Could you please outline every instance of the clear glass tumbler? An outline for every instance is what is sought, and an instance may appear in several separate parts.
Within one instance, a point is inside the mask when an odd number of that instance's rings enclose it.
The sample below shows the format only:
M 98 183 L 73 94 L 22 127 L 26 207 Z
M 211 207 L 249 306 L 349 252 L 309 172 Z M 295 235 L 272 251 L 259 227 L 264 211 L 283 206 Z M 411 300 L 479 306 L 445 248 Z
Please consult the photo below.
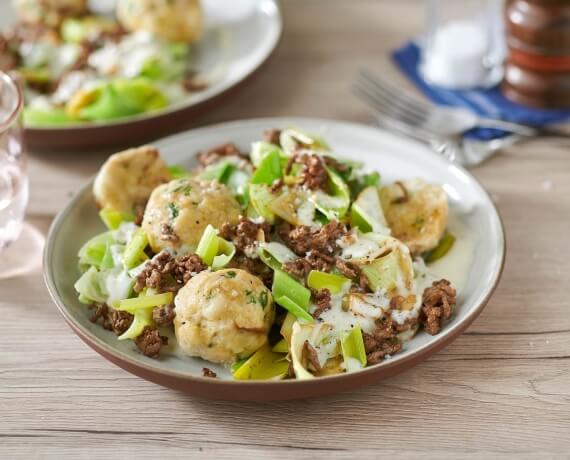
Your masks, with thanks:
M 423 78 L 430 84 L 452 89 L 466 89 L 478 87 L 490 87 L 496 85 L 503 77 L 503 62 L 506 52 L 503 19 L 503 0 L 426 0 L 426 9 L 427 31 L 424 43 L 420 68 Z
M 0 72 L 0 252 L 19 238 L 22 229 L 25 212 L 28 202 L 29 190 L 26 166 L 26 154 L 24 146 L 21 113 L 23 105 L 23 96 L 19 85 L 7 74 Z M 3 269 L 0 263 L 0 277 Z

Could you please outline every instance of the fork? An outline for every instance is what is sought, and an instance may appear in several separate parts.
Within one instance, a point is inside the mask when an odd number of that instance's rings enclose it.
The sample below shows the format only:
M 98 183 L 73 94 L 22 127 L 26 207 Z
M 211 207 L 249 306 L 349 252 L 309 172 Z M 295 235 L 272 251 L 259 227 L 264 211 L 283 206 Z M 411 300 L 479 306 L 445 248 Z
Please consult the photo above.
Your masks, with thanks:
M 410 137 L 428 146 L 436 153 L 440 154 L 450 161 L 468 167 L 479 165 L 492 156 L 500 150 L 516 142 L 520 137 L 515 135 L 484 141 L 472 139 L 465 139 L 460 136 L 449 137 L 439 136 L 421 129 L 414 128 L 409 125 L 385 116 L 382 114 L 375 114 L 372 124 L 379 125 L 392 131 L 401 134 L 405 137 Z
M 558 129 L 534 127 L 490 118 L 481 117 L 464 108 L 446 107 L 436 106 L 409 95 L 400 89 L 382 79 L 367 69 L 363 69 L 359 73 L 353 85 L 353 90 L 358 97 L 378 112 L 397 121 L 408 125 L 414 129 L 418 129 L 436 136 L 455 138 L 476 127 L 482 127 L 498 129 L 525 137 L 549 136 L 553 137 L 570 138 L 570 133 Z

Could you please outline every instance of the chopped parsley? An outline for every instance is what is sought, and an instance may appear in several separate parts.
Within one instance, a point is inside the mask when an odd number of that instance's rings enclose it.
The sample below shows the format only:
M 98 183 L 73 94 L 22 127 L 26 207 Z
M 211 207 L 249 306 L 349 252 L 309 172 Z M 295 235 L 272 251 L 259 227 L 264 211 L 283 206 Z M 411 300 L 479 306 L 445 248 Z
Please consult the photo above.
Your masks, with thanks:
M 412 225 L 417 230 L 421 230 L 423 227 L 425 223 L 425 219 L 422 217 L 417 217 Z
M 259 302 L 263 309 L 264 308 L 268 305 L 268 295 L 266 291 L 265 290 L 261 292 L 259 296 Z
M 245 290 L 247 304 L 256 304 L 257 302 L 257 300 L 253 291 L 249 290 Z
M 232 279 L 236 277 L 236 272 L 232 270 L 224 273 L 223 276 L 229 279 Z
M 173 220 L 177 218 L 180 212 L 180 210 L 178 206 L 175 203 L 171 202 L 169 204 L 168 202 L 168 207 L 170 214 L 170 219 Z
M 174 193 L 182 192 L 185 196 L 189 196 L 191 192 L 192 188 L 190 184 L 185 181 L 181 181 L 181 183 L 171 191 Z

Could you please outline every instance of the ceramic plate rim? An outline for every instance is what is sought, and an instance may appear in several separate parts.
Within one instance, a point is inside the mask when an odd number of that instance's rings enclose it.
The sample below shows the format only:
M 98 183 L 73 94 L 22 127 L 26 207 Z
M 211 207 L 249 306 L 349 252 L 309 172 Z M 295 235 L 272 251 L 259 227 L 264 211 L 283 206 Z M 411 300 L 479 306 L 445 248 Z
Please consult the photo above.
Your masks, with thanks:
M 67 216 L 92 185 L 93 177 L 88 180 L 57 215 L 49 229 L 43 256 L 43 273 L 45 282 L 51 297 L 61 314 L 77 335 L 89 344 L 89 341 L 96 345 L 96 351 L 103 350 L 118 360 L 126 362 L 131 366 L 162 375 L 178 378 L 189 382 L 202 383 L 206 380 L 209 385 L 242 387 L 263 385 L 265 387 L 318 385 L 323 382 L 341 381 L 356 377 L 361 377 L 403 366 L 410 361 L 416 361 L 420 357 L 430 355 L 430 351 L 442 344 L 444 346 L 459 336 L 477 317 L 485 307 L 499 283 L 504 267 L 506 255 L 506 236 L 503 222 L 496 206 L 489 194 L 478 180 L 464 168 L 453 165 L 458 171 L 468 177 L 488 201 L 489 209 L 497 220 L 501 232 L 497 235 L 500 252 L 499 261 L 494 268 L 493 276 L 488 286 L 483 287 L 485 294 L 478 305 L 472 306 L 466 316 L 456 323 L 445 328 L 434 340 L 422 345 L 406 356 L 396 361 L 385 361 L 379 365 L 367 367 L 355 372 L 321 377 L 310 380 L 244 381 L 213 379 L 170 369 L 159 368 L 133 359 L 126 353 L 118 350 L 105 342 L 83 327 L 60 298 L 56 285 L 51 264 L 53 251 L 57 233 Z M 220 123 L 186 131 L 158 140 L 154 144 L 160 149 L 182 137 L 191 134 L 198 135 L 226 128 L 246 127 L 250 125 L 279 126 L 291 123 L 301 126 L 305 123 L 318 124 L 329 127 L 333 125 L 342 126 L 352 129 L 367 129 L 373 131 L 379 131 L 381 135 L 391 137 L 394 142 L 408 143 L 416 148 L 424 148 L 434 161 L 449 165 L 448 161 L 432 152 L 426 147 L 412 140 L 399 137 L 381 129 L 352 122 L 318 118 L 294 117 L 259 118 Z

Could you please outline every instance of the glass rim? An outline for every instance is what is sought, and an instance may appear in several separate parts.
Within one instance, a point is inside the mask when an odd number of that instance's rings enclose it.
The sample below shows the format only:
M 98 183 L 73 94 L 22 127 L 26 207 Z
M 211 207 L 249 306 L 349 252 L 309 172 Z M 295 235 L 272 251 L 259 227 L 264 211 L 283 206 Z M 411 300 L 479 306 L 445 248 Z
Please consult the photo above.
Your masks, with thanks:
M 14 78 L 13 78 L 8 74 L 4 72 L 0 71 L 0 80 L 8 86 L 13 92 L 16 98 L 16 103 L 14 108 L 7 112 L 7 115 L 5 119 L 0 119 L 0 130 L 4 130 L 12 125 L 19 115 L 23 107 L 23 94 L 20 85 L 18 85 Z

